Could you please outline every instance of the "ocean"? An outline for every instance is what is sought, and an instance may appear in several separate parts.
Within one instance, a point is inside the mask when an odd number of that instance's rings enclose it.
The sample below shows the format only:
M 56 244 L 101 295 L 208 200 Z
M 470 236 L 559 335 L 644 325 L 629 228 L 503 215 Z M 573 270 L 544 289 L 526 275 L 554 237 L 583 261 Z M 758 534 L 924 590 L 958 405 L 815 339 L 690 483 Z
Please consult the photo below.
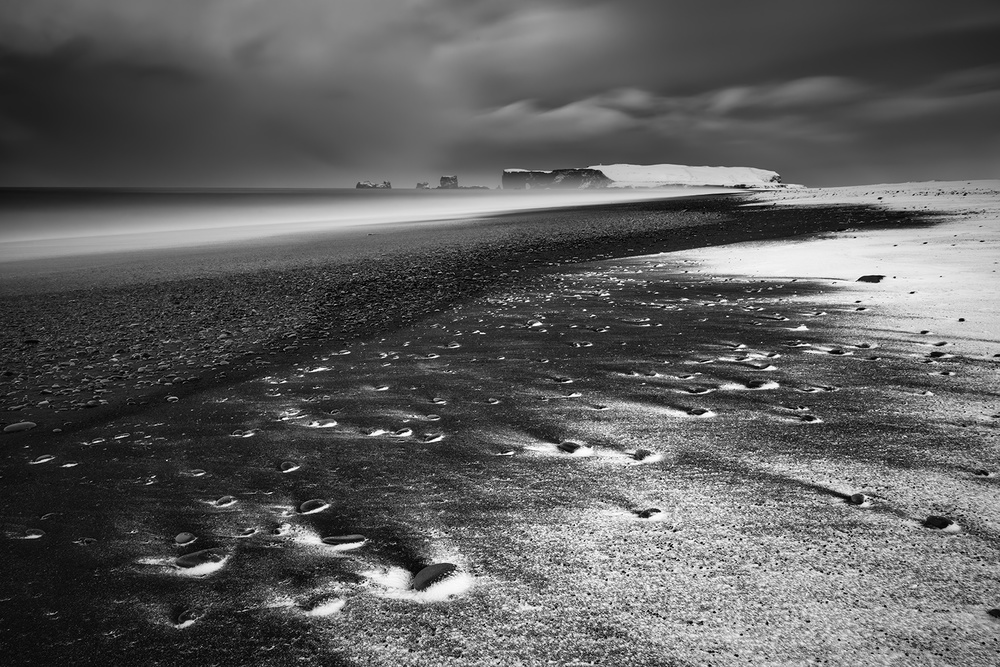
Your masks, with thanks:
M 68 256 L 214 244 L 284 235 L 383 224 L 471 218 L 532 210 L 642 201 L 720 192 L 716 189 L 681 187 L 670 189 L 640 190 L 524 191 L 477 190 L 360 190 L 356 189 L 205 191 L 53 190 L 0 190 L 0 263 Z

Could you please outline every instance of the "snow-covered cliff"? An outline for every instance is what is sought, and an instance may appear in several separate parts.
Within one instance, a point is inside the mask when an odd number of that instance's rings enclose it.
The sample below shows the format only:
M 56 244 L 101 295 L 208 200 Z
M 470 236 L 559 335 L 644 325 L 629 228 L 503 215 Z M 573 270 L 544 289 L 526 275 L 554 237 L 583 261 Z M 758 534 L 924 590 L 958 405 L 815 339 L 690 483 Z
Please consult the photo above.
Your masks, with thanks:
M 503 189 L 602 188 L 649 188 L 665 186 L 705 186 L 759 189 L 773 189 L 784 188 L 778 172 L 748 167 L 725 167 L 691 166 L 669 164 L 647 165 L 614 164 L 610 165 L 595 165 L 580 169 L 534 170 L 504 169 L 502 183 Z
M 648 165 L 614 164 L 612 165 L 595 165 L 587 168 L 600 171 L 613 181 L 612 187 L 655 187 L 669 185 L 740 187 L 759 189 L 770 189 L 783 187 L 778 172 L 748 167 L 726 167 L 692 166 L 669 164 Z

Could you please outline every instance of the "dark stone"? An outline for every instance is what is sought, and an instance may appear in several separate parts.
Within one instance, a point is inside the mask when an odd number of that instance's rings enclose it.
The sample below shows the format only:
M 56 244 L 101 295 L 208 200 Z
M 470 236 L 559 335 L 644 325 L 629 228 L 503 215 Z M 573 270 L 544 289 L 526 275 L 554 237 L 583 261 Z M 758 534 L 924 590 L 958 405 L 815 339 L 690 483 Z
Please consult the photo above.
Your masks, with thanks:
M 935 515 L 929 515 L 922 524 L 926 527 L 936 529 L 945 529 L 954 524 L 954 522 L 950 519 L 946 517 Z
M 357 534 L 351 534 L 353 535 L 331 536 L 322 538 L 322 543 L 336 547 L 348 547 L 359 546 L 364 543 L 365 543 L 366 539 L 363 535 Z
M 377 184 L 371 181 L 361 181 L 356 184 L 356 189 L 391 189 L 391 183 L 387 181 L 382 182 Z
M 438 583 L 451 576 L 458 569 L 456 565 L 449 563 L 437 563 L 424 568 L 417 573 L 412 582 L 411 587 L 413 590 L 422 591 Z
M 574 454 L 583 448 L 585 446 L 581 443 L 573 440 L 566 440 L 559 443 L 558 448 L 562 451 L 570 454 Z
M 304 514 L 314 513 L 326 508 L 328 504 L 324 499 L 314 499 L 308 500 L 300 504 L 299 509 L 299 513 Z
M 1000 608 L 994 608 L 987 611 L 988 615 L 989 615 L 995 618 L 1000 618 Z
M 856 282 L 879 283 L 887 276 L 878 274 L 871 274 L 869 275 L 864 275 L 858 278 Z
M 36 423 L 29 421 L 24 421 L 7 425 L 3 427 L 3 433 L 15 433 L 30 430 L 36 427 Z
M 416 185 L 416 189 L 429 189 L 429 183 L 427 182 L 418 182 Z
M 638 518 L 647 519 L 651 518 L 656 515 L 661 513 L 661 510 L 658 508 L 647 508 L 637 513 Z
M 602 171 L 593 169 L 558 169 L 550 171 L 512 170 L 504 170 L 502 177 L 502 189 L 585 189 L 604 188 L 613 183 Z
M 440 178 L 440 182 L 439 189 L 458 189 L 458 175 L 445 175 Z

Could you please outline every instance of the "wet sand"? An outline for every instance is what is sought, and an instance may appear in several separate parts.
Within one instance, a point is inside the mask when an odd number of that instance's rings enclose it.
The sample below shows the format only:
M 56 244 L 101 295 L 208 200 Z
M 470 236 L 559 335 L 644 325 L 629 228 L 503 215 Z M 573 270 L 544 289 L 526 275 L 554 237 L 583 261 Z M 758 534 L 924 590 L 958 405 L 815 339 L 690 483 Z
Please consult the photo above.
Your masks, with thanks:
M 524 243 L 525 227 L 496 221 L 503 235 L 478 251 L 458 243 L 432 269 L 404 252 L 358 264 L 354 283 L 327 264 L 124 287 L 7 296 L 24 320 L 53 326 L 37 300 L 122 295 L 119 311 L 159 323 L 184 346 L 195 329 L 179 313 L 198 312 L 203 300 L 158 318 L 159 290 L 242 298 L 236 284 L 281 317 L 289 283 L 313 316 L 285 326 L 298 335 L 239 338 L 225 365 L 202 370 L 201 381 L 158 383 L 104 381 L 106 406 L 58 412 L 35 404 L 7 414 L 35 416 L 38 428 L 4 435 L 2 633 L 18 664 L 985 664 L 996 658 L 998 607 L 996 335 L 966 335 L 943 313 L 926 309 L 945 283 L 922 282 L 923 302 L 907 303 L 908 284 L 856 282 L 861 264 L 846 263 L 855 236 L 861 249 L 920 239 L 907 253 L 926 266 L 947 247 L 947 225 L 964 225 L 961 265 L 987 285 L 998 242 L 996 188 L 918 220 L 909 209 L 782 204 L 775 195 L 758 195 L 749 207 L 716 201 L 545 216 L 546 226 Z M 835 243 L 812 256 L 808 271 L 776 272 L 767 258 L 803 255 L 809 244 Z M 695 247 L 823 232 L 812 240 Z M 51 387 L 52 377 L 20 371 L 21 387 Z M 332 283 L 353 294 L 324 310 Z M 183 352 L 212 359 L 213 346 Z

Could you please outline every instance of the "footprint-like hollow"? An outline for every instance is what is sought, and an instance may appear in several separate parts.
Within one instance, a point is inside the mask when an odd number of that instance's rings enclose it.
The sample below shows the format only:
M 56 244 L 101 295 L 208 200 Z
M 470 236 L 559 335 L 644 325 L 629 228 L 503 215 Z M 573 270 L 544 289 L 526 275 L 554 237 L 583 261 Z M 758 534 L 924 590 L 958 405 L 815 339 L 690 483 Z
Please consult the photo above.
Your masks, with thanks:
M 337 421 L 333 419 L 320 419 L 316 420 L 312 420 L 305 424 L 306 427 L 313 428 L 330 428 L 334 427 L 338 425 Z
M 458 571 L 458 567 L 454 564 L 445 562 L 433 564 L 426 567 L 419 571 L 414 577 L 411 583 L 411 589 L 418 591 L 425 591 L 435 586 L 443 583 L 457 575 Z
M 928 528 L 950 532 L 957 532 L 959 526 L 950 518 L 938 515 L 929 515 L 923 522 L 923 526 Z
M 189 627 L 202 617 L 203 613 L 199 610 L 191 608 L 180 609 L 175 616 L 173 622 L 176 628 L 181 629 Z
M 329 616 L 337 613 L 341 611 L 347 602 L 343 598 L 333 597 L 335 598 L 322 599 L 307 607 L 303 608 L 304 613 L 308 616 L 318 617 Z
M 559 443 L 557 447 L 561 451 L 572 456 L 590 456 L 593 452 L 593 447 L 577 440 L 567 439 Z
M 779 388 L 780 384 L 772 380 L 750 380 L 746 382 L 736 382 L 723 384 L 718 388 L 725 390 L 769 390 Z
M 174 564 L 187 576 L 204 576 L 212 573 L 222 568 L 225 564 L 229 557 L 225 550 L 218 548 L 210 548 L 190 553 L 176 558 Z
M 863 493 L 854 493 L 847 499 L 850 504 L 865 508 L 872 506 L 873 500 L 871 497 Z
M 311 499 L 304 502 L 299 505 L 298 512 L 303 515 L 321 512 L 329 507 L 329 503 L 322 499 L 317 498 L 315 499 Z
M 367 543 L 367 539 L 363 535 L 357 534 L 323 537 L 321 541 L 335 551 L 344 551 L 356 549 L 362 547 Z
M 663 455 L 648 449 L 640 448 L 635 451 L 631 456 L 634 462 L 641 463 L 650 463 L 662 460 Z

